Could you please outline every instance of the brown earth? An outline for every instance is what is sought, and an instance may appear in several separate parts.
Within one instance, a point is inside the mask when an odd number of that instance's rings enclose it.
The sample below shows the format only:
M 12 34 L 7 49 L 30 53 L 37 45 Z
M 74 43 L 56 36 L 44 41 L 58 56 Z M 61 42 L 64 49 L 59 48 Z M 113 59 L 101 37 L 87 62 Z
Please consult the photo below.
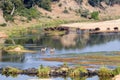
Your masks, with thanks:
M 54 20 L 57 19 L 72 20 L 84 20 L 86 19 L 79 16 L 81 15 L 75 12 L 78 11 L 80 9 L 81 11 L 85 10 L 89 10 L 89 12 L 98 11 L 100 12 L 99 18 L 101 19 L 101 18 L 106 20 L 106 19 L 110 20 L 108 19 L 115 19 L 120 17 L 120 6 L 118 5 L 111 6 L 111 7 L 106 5 L 105 3 L 101 3 L 104 8 L 105 9 L 101 9 L 97 7 L 91 7 L 93 6 L 89 5 L 88 0 L 83 0 L 83 3 L 81 4 L 76 3 L 75 0 L 61 0 L 58 2 L 54 2 L 50 5 L 52 6 L 52 11 L 50 12 L 51 11 L 47 11 L 41 8 L 36 7 L 43 15 L 47 17 L 51 17 L 50 19 Z M 26 21 L 22 22 L 24 21 L 21 21 L 21 19 L 24 20 L 26 19 L 23 17 L 16 16 L 15 18 L 15 22 L 13 22 L 15 23 L 7 22 L 7 26 L 11 27 L 14 26 L 20 26 L 20 27 L 22 26 L 27 27 L 32 25 L 39 24 L 41 21 L 42 20 L 46 21 L 46 19 L 40 18 L 40 20 L 37 20 L 33 19 L 33 20 L 28 22 Z M 3 18 L 3 14 L 1 10 L 0 11 L 0 24 L 5 23 L 5 19 Z M 69 13 L 64 13 L 65 8 L 68 12 Z M 61 3 L 61 7 L 60 5 Z

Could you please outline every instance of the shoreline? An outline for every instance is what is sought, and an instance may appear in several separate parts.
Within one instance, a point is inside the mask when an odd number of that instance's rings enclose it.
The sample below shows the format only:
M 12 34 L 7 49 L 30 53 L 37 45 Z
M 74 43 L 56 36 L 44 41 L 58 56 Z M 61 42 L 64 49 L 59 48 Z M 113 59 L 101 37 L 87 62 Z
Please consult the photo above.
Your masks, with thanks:
M 116 19 L 118 20 L 110 20 L 106 21 L 94 22 L 89 22 L 75 23 L 65 24 L 59 25 L 62 27 L 75 28 L 77 29 L 78 28 L 81 30 L 94 30 L 93 34 L 94 32 L 98 33 L 102 32 L 100 33 L 104 32 L 102 33 L 107 32 L 120 32 L 120 19 Z

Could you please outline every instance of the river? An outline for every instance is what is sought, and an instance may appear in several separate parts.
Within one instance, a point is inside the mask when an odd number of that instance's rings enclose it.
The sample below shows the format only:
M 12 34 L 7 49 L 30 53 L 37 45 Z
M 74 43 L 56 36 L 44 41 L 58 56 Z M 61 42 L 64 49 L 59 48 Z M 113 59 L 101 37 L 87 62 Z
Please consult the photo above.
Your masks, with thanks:
M 11 53 L 7 53 L 0 51 L 0 67 L 5 67 L 10 66 L 19 68 L 23 69 L 32 68 L 38 68 L 41 64 L 45 66 L 59 66 L 63 64 L 63 62 L 59 61 L 50 61 L 42 59 L 45 58 L 68 57 L 74 57 L 78 55 L 80 56 L 83 55 L 93 55 L 91 56 L 98 55 L 103 55 L 110 56 L 108 55 L 116 56 L 114 55 L 120 56 L 119 54 L 113 54 L 114 53 L 119 53 L 120 49 L 120 34 L 118 33 L 114 33 L 108 34 L 108 33 L 106 34 L 82 34 L 84 35 L 78 34 L 70 34 L 59 36 L 53 36 L 34 34 L 36 35 L 27 35 L 23 37 L 14 37 L 13 39 L 15 40 L 16 44 L 18 44 L 22 45 L 27 49 L 36 51 L 36 53 L 25 53 L 21 54 Z M 15 77 L 9 76 L 7 76 L 0 74 L 0 79 L 5 80 L 25 80 L 36 79 L 40 79 L 36 76 L 20 75 L 19 75 Z M 65 78 L 59 77 L 55 78 L 53 77 L 50 79 L 55 80 L 102 80 L 97 76 L 92 76 L 94 77 L 86 78 L 88 77 L 83 78 L 79 77 L 80 78 L 73 79 L 69 77 Z M 97 68 L 102 66 L 102 65 L 97 63 L 98 64 L 85 64 L 85 66 L 94 65 L 95 67 L 91 69 Z M 43 53 L 39 50 L 44 47 L 48 48 L 46 49 L 48 50 L 44 53 Z M 11 41 L 10 40 L 6 40 L 6 44 L 4 45 L 11 45 Z M 54 54 L 51 54 L 50 51 L 51 48 L 55 48 L 55 50 Z M 112 64 L 111 66 L 109 63 L 108 67 L 110 68 L 114 68 L 116 65 Z M 77 64 L 75 63 L 70 63 L 69 61 L 68 65 L 72 66 Z M 86 59 L 81 60 L 84 61 L 86 61 Z M 82 63 L 81 65 L 83 65 Z M 106 64 L 102 64 L 104 65 Z

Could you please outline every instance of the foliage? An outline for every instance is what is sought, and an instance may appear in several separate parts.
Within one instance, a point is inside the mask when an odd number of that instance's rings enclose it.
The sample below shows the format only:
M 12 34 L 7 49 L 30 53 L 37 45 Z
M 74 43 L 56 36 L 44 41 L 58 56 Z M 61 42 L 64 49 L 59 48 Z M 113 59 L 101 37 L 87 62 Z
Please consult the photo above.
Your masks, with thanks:
M 117 75 L 120 74 L 120 66 L 119 66 L 113 70 L 113 75 Z
M 74 0 L 79 4 L 81 4 L 83 1 L 84 0 Z
M 0 26 L 4 27 L 8 25 L 5 23 L 2 24 L 0 24 Z
M 22 50 L 24 50 L 24 47 L 20 45 L 16 45 L 14 46 L 9 46 L 4 48 L 4 50 L 10 50 L 14 49 L 18 47 Z
M 62 3 L 59 3 L 58 6 L 61 7 L 62 7 Z
M 81 16 L 87 18 L 89 14 L 89 10 L 85 10 L 81 11 Z
M 99 17 L 99 12 L 97 11 L 95 11 L 91 13 L 91 18 L 97 20 L 99 19 L 98 15 Z
M 65 6 L 65 10 L 64 8 L 63 13 L 69 13 L 69 12 Z
M 2 73 L 2 74 L 6 75 L 10 75 L 14 77 L 16 77 L 18 73 L 21 73 L 22 71 L 16 68 L 10 67 L 6 67 L 8 68 L 3 68 Z
M 95 7 L 96 6 L 101 7 L 101 2 L 105 2 L 107 5 L 111 6 L 115 4 L 120 4 L 120 0 L 88 0 L 89 4 Z
M 51 0 L 39 0 L 37 3 L 39 7 L 41 7 L 45 9 L 46 10 L 51 11 L 52 10 L 51 7 Z
M 20 11 L 19 10 L 19 15 L 22 16 L 27 17 L 28 20 L 31 20 L 33 18 L 38 18 L 40 14 L 41 13 L 34 8 L 30 8 L 30 9 L 25 8 L 23 9 Z
M 70 76 L 80 76 L 80 73 L 87 73 L 87 70 L 83 67 L 81 66 L 70 70 L 69 73 Z
M 100 70 L 98 71 L 98 75 L 101 76 L 108 76 L 109 77 L 113 75 L 113 74 L 112 70 L 109 69 L 105 67 L 104 67 L 100 68 Z
M 39 65 L 41 66 L 38 68 L 38 76 L 49 76 L 50 70 L 50 68 L 48 67 L 44 67 L 43 65 Z

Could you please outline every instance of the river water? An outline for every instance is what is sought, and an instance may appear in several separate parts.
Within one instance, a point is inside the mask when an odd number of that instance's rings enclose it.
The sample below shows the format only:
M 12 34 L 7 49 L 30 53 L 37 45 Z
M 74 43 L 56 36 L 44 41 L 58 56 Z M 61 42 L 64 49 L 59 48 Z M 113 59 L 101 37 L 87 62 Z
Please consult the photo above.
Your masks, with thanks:
M 94 53 L 100 53 L 105 52 L 103 53 L 114 52 L 119 52 L 120 50 L 120 34 L 118 33 L 112 33 L 110 34 L 94 34 L 88 35 L 90 34 L 86 34 L 80 35 L 82 34 L 70 34 L 59 36 L 37 35 L 27 35 L 23 37 L 14 37 L 13 39 L 15 40 L 16 44 L 20 44 L 24 46 L 27 49 L 36 51 L 36 53 L 27 53 L 21 54 L 7 53 L 0 51 L 0 67 L 5 67 L 10 66 L 19 68 L 23 69 L 32 68 L 38 68 L 41 64 L 45 66 L 59 66 L 63 64 L 63 62 L 53 61 L 45 61 L 41 58 L 45 58 L 56 57 L 72 54 L 76 55 L 89 54 L 90 54 L 94 56 L 93 52 Z M 20 75 L 19 75 L 15 77 L 1 75 L 0 73 L 0 79 L 5 80 L 23 80 L 36 79 L 40 79 L 36 76 Z M 94 77 L 86 78 L 79 78 L 81 77 L 74 79 L 68 77 L 66 78 L 56 77 L 58 78 L 50 78 L 53 80 L 102 80 L 97 76 L 92 76 Z M 46 46 L 47 50 L 44 54 L 40 51 L 44 46 L 45 48 Z M 55 50 L 54 54 L 51 54 L 50 51 L 51 48 L 55 48 Z M 6 45 L 11 45 L 11 41 L 10 40 L 6 40 Z M 70 64 L 68 65 L 72 65 L 74 64 Z

